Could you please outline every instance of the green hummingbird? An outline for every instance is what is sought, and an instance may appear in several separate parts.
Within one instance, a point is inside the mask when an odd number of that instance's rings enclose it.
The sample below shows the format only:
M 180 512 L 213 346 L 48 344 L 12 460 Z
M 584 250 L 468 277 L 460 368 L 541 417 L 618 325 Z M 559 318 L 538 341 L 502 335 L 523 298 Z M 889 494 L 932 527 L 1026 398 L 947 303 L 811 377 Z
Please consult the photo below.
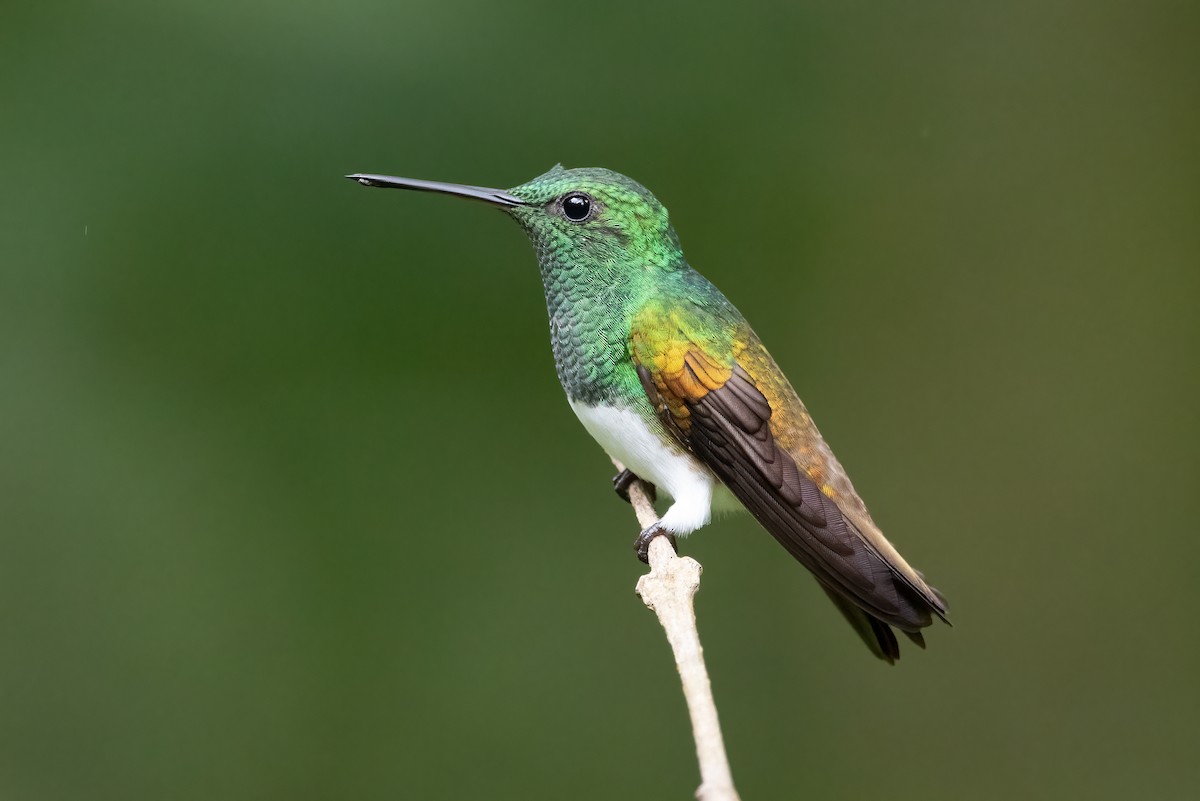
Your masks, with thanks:
M 892 664 L 900 655 L 893 627 L 924 648 L 922 629 L 947 613 L 945 601 L 884 537 L 798 396 L 744 317 L 714 285 L 688 265 L 665 207 L 642 185 L 616 172 L 598 168 L 563 169 L 560 164 L 538 178 L 508 190 L 369 174 L 346 175 L 366 186 L 430 191 L 483 201 L 507 212 L 524 230 L 535 248 L 544 288 L 557 373 L 574 412 L 592 437 L 627 470 L 613 480 L 624 497 L 631 481 L 639 477 L 665 492 L 673 501 L 659 522 L 640 533 L 634 545 L 643 561 L 652 537 L 688 534 L 710 522 L 713 511 L 747 509 L 776 540 L 808 569 L 875 656 Z

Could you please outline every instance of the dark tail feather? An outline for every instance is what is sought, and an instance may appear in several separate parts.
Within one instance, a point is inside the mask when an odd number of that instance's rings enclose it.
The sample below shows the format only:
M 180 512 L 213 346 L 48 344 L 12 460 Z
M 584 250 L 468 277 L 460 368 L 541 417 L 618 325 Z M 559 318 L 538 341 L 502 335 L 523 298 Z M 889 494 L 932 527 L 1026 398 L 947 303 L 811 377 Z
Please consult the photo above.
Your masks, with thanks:
M 846 620 L 855 630 L 874 655 L 890 664 L 894 664 L 900 656 L 899 646 L 891 627 L 865 612 L 822 583 L 822 587 Z M 923 638 L 919 633 L 913 634 L 904 632 L 917 644 L 924 648 Z

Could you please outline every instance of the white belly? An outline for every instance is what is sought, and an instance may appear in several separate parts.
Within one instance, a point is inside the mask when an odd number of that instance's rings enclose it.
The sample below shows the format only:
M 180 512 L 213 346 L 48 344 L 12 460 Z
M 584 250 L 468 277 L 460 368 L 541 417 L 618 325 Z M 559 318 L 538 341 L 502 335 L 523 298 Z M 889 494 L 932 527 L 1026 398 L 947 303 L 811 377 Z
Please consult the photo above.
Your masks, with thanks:
M 640 477 L 654 484 L 674 501 L 662 518 L 662 526 L 677 534 L 687 534 L 709 523 L 715 499 L 718 511 L 740 509 L 740 505 L 711 472 L 693 456 L 672 442 L 666 444 L 638 413 L 629 409 L 610 406 L 591 406 L 578 402 L 571 402 L 572 408 L 586 429 L 608 454 Z

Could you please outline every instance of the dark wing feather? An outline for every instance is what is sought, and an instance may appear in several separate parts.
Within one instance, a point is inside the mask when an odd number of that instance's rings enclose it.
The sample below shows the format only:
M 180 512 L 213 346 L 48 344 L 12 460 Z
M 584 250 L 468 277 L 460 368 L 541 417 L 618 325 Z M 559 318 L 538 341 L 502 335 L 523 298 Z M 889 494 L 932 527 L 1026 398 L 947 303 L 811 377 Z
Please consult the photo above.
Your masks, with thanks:
M 685 360 L 683 381 L 668 382 L 640 363 L 637 374 L 663 422 L 695 456 L 710 467 L 754 517 L 800 562 L 813 572 L 823 588 L 877 656 L 891 662 L 898 657 L 898 646 L 888 623 L 912 635 L 931 623 L 931 613 L 942 614 L 944 606 L 924 593 L 893 567 L 870 545 L 836 504 L 799 468 L 790 454 L 777 443 L 770 429 L 771 406 L 750 375 L 736 361 L 719 387 L 704 386 L 703 391 L 685 391 L 701 381 Z

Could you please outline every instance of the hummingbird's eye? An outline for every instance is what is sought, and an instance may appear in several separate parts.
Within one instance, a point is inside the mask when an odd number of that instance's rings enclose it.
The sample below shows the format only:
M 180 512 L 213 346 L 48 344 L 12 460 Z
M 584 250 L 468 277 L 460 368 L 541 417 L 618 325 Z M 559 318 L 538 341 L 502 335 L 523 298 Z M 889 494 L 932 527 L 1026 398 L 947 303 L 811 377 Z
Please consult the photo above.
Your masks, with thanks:
M 576 222 L 581 222 L 588 218 L 592 209 L 592 202 L 589 196 L 583 193 L 576 192 L 568 195 L 561 201 L 564 216 L 569 220 Z

